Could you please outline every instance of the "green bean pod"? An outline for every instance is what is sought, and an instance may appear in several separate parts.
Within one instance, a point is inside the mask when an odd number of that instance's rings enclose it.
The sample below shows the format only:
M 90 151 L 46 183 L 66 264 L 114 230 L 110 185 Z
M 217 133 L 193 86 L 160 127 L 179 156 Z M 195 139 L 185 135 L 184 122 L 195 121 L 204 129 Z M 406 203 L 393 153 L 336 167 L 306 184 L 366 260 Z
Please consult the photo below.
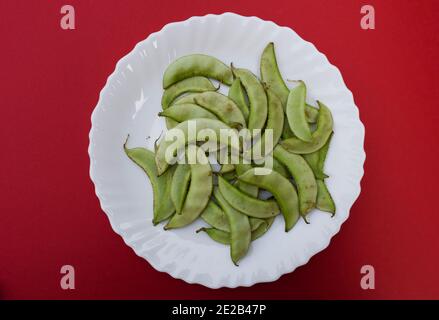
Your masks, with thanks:
M 222 163 L 221 168 L 219 172 L 222 174 L 229 173 L 235 171 L 235 165 L 230 163 L 225 163 L 227 164 L 223 164 Z
M 329 146 L 333 133 L 331 133 L 331 134 L 324 146 L 320 149 L 319 150 L 309 154 L 304 154 L 303 156 L 313 171 L 316 178 L 317 179 L 323 180 L 329 176 L 324 173 L 324 165 Z
M 228 219 L 230 227 L 230 238 L 231 258 L 234 264 L 238 267 L 238 262 L 241 258 L 245 256 L 248 251 L 250 245 L 251 239 L 251 228 L 249 218 L 232 207 L 228 203 L 223 197 L 218 189 L 214 189 L 214 196 L 218 203 L 225 213 Z
M 231 232 L 230 231 L 229 223 L 227 217 L 223 211 L 214 201 L 210 200 L 207 206 L 203 212 L 200 217 L 208 224 L 214 228 L 220 230 L 227 232 Z
M 238 177 L 239 180 L 259 187 L 268 191 L 273 194 L 280 208 L 285 220 L 285 232 L 289 231 L 296 223 L 300 216 L 298 196 L 294 186 L 292 185 L 290 181 L 275 171 L 271 171 L 271 173 L 266 175 L 255 175 L 255 168 L 253 168 Z
M 197 92 L 189 92 L 185 95 L 181 96 L 177 98 L 173 101 L 172 105 L 176 105 L 189 103 L 192 104 L 196 104 L 196 103 L 194 98 L 201 93 Z
M 312 134 L 312 138 L 310 142 L 306 142 L 296 137 L 294 137 L 281 141 L 280 143 L 284 148 L 293 153 L 302 154 L 306 154 L 314 152 L 320 149 L 325 144 L 332 132 L 333 126 L 333 121 L 331 113 L 329 109 L 322 103 L 318 101 L 319 107 L 319 115 L 317 123 L 317 128 Z
M 213 228 L 202 228 L 198 230 L 197 229 L 197 233 L 201 231 L 205 232 L 211 239 L 219 243 L 226 245 L 230 245 L 230 233 L 226 231 L 221 230 L 211 227 Z M 252 230 L 251 235 L 251 242 L 259 238 L 268 231 L 272 224 L 275 218 L 271 218 L 264 220 L 256 229 Z
M 300 212 L 304 217 L 311 209 L 315 208 L 317 195 L 317 184 L 312 170 L 302 156 L 291 153 L 284 149 L 282 146 L 278 145 L 274 150 L 273 154 L 275 158 L 285 165 L 295 181 L 298 191 Z
M 173 105 L 157 114 L 161 116 L 174 120 L 168 124 L 168 129 L 171 129 L 177 125 L 178 123 L 193 119 L 202 118 L 218 120 L 218 118 L 212 113 L 204 108 L 203 108 L 195 104 L 186 103 L 188 104 L 179 104 Z
M 215 91 L 218 89 L 212 84 L 210 80 L 204 77 L 191 77 L 193 78 L 188 78 L 174 84 L 165 90 L 163 94 L 161 103 L 163 110 L 166 110 L 177 97 L 187 92 L 196 92 Z M 172 120 L 168 119 L 166 121 L 168 129 L 173 127 L 177 124 Z
M 181 213 L 173 216 L 165 227 L 165 230 L 183 227 L 193 222 L 204 210 L 208 204 L 212 191 L 213 186 L 211 165 L 208 162 L 207 158 L 203 152 L 198 152 L 199 157 L 205 157 L 198 163 L 190 164 L 191 170 L 191 181 Z
M 200 137 L 198 133 L 202 130 L 207 129 L 212 129 L 218 139 L 221 135 L 221 129 L 226 130 L 230 133 L 231 139 L 228 140 L 228 144 L 231 141 L 239 141 L 237 133 L 228 126 L 219 120 L 207 119 L 193 119 L 193 120 L 185 121 L 178 124 L 174 129 L 167 131 L 164 137 L 159 144 L 156 150 L 156 155 L 155 159 L 158 172 L 159 175 L 163 174 L 169 166 L 169 164 L 166 160 L 166 153 L 168 148 L 171 148 L 176 151 L 184 147 L 185 145 L 193 143 L 197 141 L 205 141 L 199 139 L 206 139 L 206 137 Z M 189 135 L 189 121 L 196 124 L 195 135 Z M 178 132 L 183 133 L 184 139 L 178 139 L 177 141 L 173 141 L 173 133 Z
M 237 181 L 235 185 L 240 190 L 244 193 L 254 198 L 257 198 L 259 194 L 259 189 L 258 187 L 241 181 Z M 235 165 L 235 169 L 238 176 L 243 174 L 248 170 L 252 168 L 252 166 L 253 165 L 249 164 L 240 163 Z
M 245 151 L 243 157 L 250 159 L 257 159 L 257 160 L 265 158 L 269 154 L 271 153 L 281 137 L 284 123 L 284 114 L 281 102 L 279 98 L 274 94 L 267 90 L 268 104 L 268 117 L 264 133 L 258 141 L 253 145 L 251 149 Z M 272 145 L 269 147 L 267 147 L 265 137 L 267 130 L 272 130 Z
M 306 87 L 303 81 L 299 81 L 299 84 L 294 88 L 290 90 L 288 97 L 286 109 L 286 113 L 289 125 L 292 131 L 296 137 L 304 141 L 309 142 L 312 140 L 312 136 L 310 128 L 307 121 L 305 113 L 306 97 Z
M 332 213 L 332 216 L 334 216 L 336 211 L 336 207 L 334 202 L 323 180 L 317 180 L 318 191 L 317 196 L 317 201 L 316 205 L 317 209 L 327 212 Z
M 190 182 L 191 176 L 191 169 L 190 165 L 186 164 L 181 164 L 177 166 L 172 179 L 171 188 L 171 200 L 173 201 L 175 209 L 177 214 L 180 214 L 184 204 L 188 190 Z
M 163 78 L 163 88 L 165 89 L 178 82 L 184 79 L 196 76 L 202 76 L 215 79 L 229 86 L 233 83 L 233 76 L 229 67 L 218 59 L 204 54 L 192 54 L 190 55 L 184 56 L 177 59 L 169 65 L 165 71 Z
M 229 98 L 234 101 L 241 111 L 246 121 L 248 121 L 249 113 L 249 109 L 246 100 L 245 93 L 242 87 L 241 82 L 239 78 L 236 78 L 233 82 L 233 83 L 229 90 L 228 95 Z
M 275 53 L 274 43 L 270 42 L 265 48 L 262 54 L 260 62 L 260 69 L 261 79 L 277 96 L 280 99 L 284 109 L 285 109 L 289 93 L 289 89 L 285 83 L 280 72 L 277 61 Z
M 223 178 L 218 176 L 218 186 L 219 190 L 226 201 L 235 209 L 251 217 L 260 218 L 269 218 L 275 216 L 280 213 L 279 207 L 276 201 L 270 200 L 262 200 L 249 196 L 235 187 Z
M 128 149 L 125 142 L 124 146 L 124 150 L 128 157 L 142 169 L 148 175 L 153 191 L 153 224 L 155 225 L 164 220 L 168 219 L 175 211 L 173 203 L 169 197 L 169 191 L 170 181 L 172 178 L 172 172 L 170 171 L 159 177 L 157 171 L 154 160 L 155 156 L 152 151 L 142 148 L 136 148 Z
M 316 151 L 312 153 L 302 155 L 312 170 L 316 179 L 324 179 L 328 177 L 323 171 L 319 169 L 319 158 L 320 150 Z
M 257 129 L 263 129 L 266 121 L 268 112 L 268 108 L 267 97 L 263 86 L 255 75 L 248 70 L 244 69 L 236 69 L 232 68 L 233 72 L 237 78 L 239 78 L 247 94 L 249 101 L 250 106 L 249 111 L 248 125 L 248 129 L 252 130 Z
M 235 103 L 228 97 L 217 92 L 205 92 L 194 97 L 195 103 L 204 108 L 217 116 L 217 118 L 233 128 L 237 125 L 241 128 L 246 128 L 246 122 L 244 117 L 241 111 Z

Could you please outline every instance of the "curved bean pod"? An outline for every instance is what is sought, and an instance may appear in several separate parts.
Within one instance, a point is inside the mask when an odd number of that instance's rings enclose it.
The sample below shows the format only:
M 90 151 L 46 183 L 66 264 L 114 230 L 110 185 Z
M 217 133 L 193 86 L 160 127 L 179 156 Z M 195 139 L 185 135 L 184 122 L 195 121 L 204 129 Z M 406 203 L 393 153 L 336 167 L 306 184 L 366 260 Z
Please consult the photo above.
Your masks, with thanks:
M 276 96 L 281 100 L 282 105 L 285 111 L 287 103 L 288 97 L 290 90 L 285 83 L 279 70 L 279 69 L 275 53 L 274 43 L 270 42 L 266 47 L 263 52 L 261 57 L 260 66 L 260 70 L 262 82 L 266 84 L 269 89 L 273 91 Z M 305 110 L 306 115 L 308 123 L 315 123 L 317 119 L 318 115 L 318 109 L 307 104 Z
M 236 187 L 244 193 L 254 198 L 257 198 L 259 194 L 259 189 L 258 187 L 241 181 L 237 181 L 236 183 Z M 235 169 L 238 176 L 243 174 L 248 170 L 252 168 L 252 164 L 247 164 L 241 163 L 235 165 Z
M 161 103 L 163 109 L 168 108 L 175 99 L 179 96 L 187 92 L 195 92 L 216 91 L 218 88 L 215 87 L 210 80 L 204 77 L 197 76 L 199 77 L 194 77 L 188 78 L 174 84 L 165 90 L 162 97 Z
M 155 225 L 164 220 L 168 219 L 175 211 L 174 205 L 169 198 L 169 188 L 172 177 L 172 172 L 170 171 L 159 177 L 157 171 L 154 159 L 155 155 L 152 151 L 142 148 L 136 148 L 128 149 L 125 141 L 124 150 L 128 157 L 142 169 L 148 175 L 153 191 L 153 224 Z
M 203 212 L 200 217 L 208 224 L 212 226 L 213 228 L 227 232 L 231 231 L 230 230 L 229 223 L 227 218 L 225 214 L 221 208 L 211 200 L 208 204 L 206 208 Z
M 284 217 L 285 223 L 285 232 L 289 231 L 296 223 L 300 216 L 298 196 L 294 186 L 292 185 L 290 181 L 278 173 L 274 171 L 267 175 L 255 175 L 255 169 L 251 169 L 239 176 L 238 179 L 247 183 L 255 185 L 272 193 L 278 204 Z
M 180 214 L 185 201 L 188 190 L 191 177 L 191 169 L 190 165 L 186 164 L 181 164 L 176 167 L 172 180 L 171 187 L 171 200 L 173 201 L 175 209 L 177 214 Z
M 210 238 L 216 242 L 226 245 L 230 245 L 230 232 L 228 232 L 214 228 L 213 227 L 209 228 L 204 227 L 197 230 L 196 233 L 203 232 L 205 232 Z
M 241 258 L 245 256 L 249 248 L 251 240 L 251 228 L 249 218 L 232 207 L 228 203 L 223 197 L 218 189 L 214 189 L 214 196 L 221 208 L 222 208 L 228 219 L 230 227 L 230 238 L 231 258 L 234 264 L 238 267 L 238 262 Z
M 303 156 L 313 171 L 316 178 L 317 179 L 323 180 L 329 176 L 324 173 L 324 165 L 329 146 L 333 133 L 331 133 L 331 134 L 324 146 L 320 149 L 319 150 L 309 154 L 304 154 Z
M 323 147 L 319 150 L 319 155 L 318 168 L 319 172 L 322 172 L 325 177 L 329 177 L 325 175 L 323 172 L 324 170 L 324 166 L 328 150 L 329 150 L 329 146 L 333 135 L 333 133 L 332 131 L 327 141 Z
M 180 149 L 186 145 L 195 142 L 199 140 L 198 134 L 201 130 L 205 129 L 209 129 L 213 130 L 217 137 L 220 137 L 221 129 L 228 130 L 232 130 L 229 131 L 232 138 L 227 141 L 229 142 L 233 140 L 239 141 L 237 133 L 228 126 L 222 122 L 218 120 L 208 119 L 195 119 L 182 122 L 175 127 L 171 130 L 166 132 L 165 136 L 160 143 L 157 148 L 155 157 L 158 173 L 160 175 L 164 173 L 168 169 L 169 165 L 166 160 L 166 152 L 167 148 L 172 147 L 176 150 Z M 184 136 L 184 139 L 179 139 L 176 141 L 171 141 L 172 139 L 173 130 L 181 130 L 181 132 Z M 196 130 L 195 135 L 188 135 L 189 125 L 189 121 L 195 121 L 196 125 Z
M 239 78 L 242 84 L 246 91 L 249 101 L 250 106 L 249 111 L 248 125 L 248 129 L 252 130 L 257 129 L 261 129 L 264 127 L 266 120 L 268 111 L 267 98 L 264 88 L 255 75 L 249 71 L 245 69 L 232 69 L 235 76 Z
M 230 243 L 230 233 L 225 231 L 214 228 L 202 228 L 196 231 L 197 233 L 201 231 L 206 232 L 207 235 L 213 240 L 217 242 L 222 244 L 229 245 Z M 256 229 L 252 230 L 251 235 L 251 241 L 253 241 L 259 238 L 268 231 L 268 230 L 271 226 L 274 220 L 274 218 L 271 218 L 267 219 L 262 223 Z
M 161 103 L 163 110 L 166 110 L 177 97 L 187 92 L 195 92 L 214 91 L 218 89 L 212 84 L 210 80 L 204 77 L 191 77 L 176 83 L 165 90 L 162 97 Z M 168 129 L 173 127 L 177 124 L 172 120 L 167 118 L 166 123 Z
M 210 164 L 195 163 L 190 165 L 191 169 L 191 181 L 181 213 L 173 216 L 165 226 L 165 230 L 183 227 L 193 222 L 204 210 L 208 204 L 213 189 L 212 172 Z M 203 163 L 207 162 L 207 158 L 201 151 L 200 155 L 204 155 Z
M 177 104 L 173 105 L 166 109 L 158 113 L 159 116 L 165 117 L 173 120 L 171 124 L 170 122 L 167 127 L 170 129 L 176 126 L 178 123 L 193 119 L 202 118 L 218 120 L 218 119 L 214 114 L 207 110 L 195 104 L 185 103 L 187 104 Z
M 289 93 L 289 89 L 285 83 L 282 77 L 278 66 L 276 57 L 275 52 L 274 43 L 270 42 L 265 48 L 262 54 L 260 62 L 260 69 L 261 79 L 280 99 L 284 109 L 285 109 Z
M 243 156 L 244 158 L 261 159 L 265 158 L 269 154 L 271 153 L 281 137 L 284 123 L 284 114 L 281 102 L 279 98 L 274 94 L 269 93 L 269 90 L 267 90 L 268 104 L 268 117 L 266 125 L 265 130 L 272 130 L 272 144 L 270 148 L 266 147 L 265 132 L 261 137 L 252 147 L 252 148 L 244 152 Z
M 252 241 L 253 241 L 259 238 L 267 232 L 271 226 L 274 221 L 275 216 L 271 218 L 265 219 L 265 223 L 261 224 L 258 228 L 253 231 L 252 232 Z
M 276 201 L 270 200 L 262 200 L 249 196 L 238 189 L 221 177 L 218 177 L 218 188 L 222 195 L 231 206 L 235 209 L 249 216 L 257 218 L 268 218 L 272 217 L 280 213 L 279 207 Z
M 201 94 L 198 92 L 191 92 L 183 96 L 181 96 L 177 98 L 173 101 L 172 105 L 185 104 L 187 103 L 196 104 L 194 98 L 199 94 Z
M 211 200 L 208 204 L 206 208 L 203 212 L 200 217 L 207 223 L 214 228 L 226 232 L 230 232 L 229 222 L 223 210 L 221 209 Z M 252 232 L 260 228 L 261 224 L 265 223 L 269 219 L 265 219 L 251 218 L 250 216 L 249 221 Z
M 316 205 L 317 209 L 327 212 L 332 213 L 332 217 L 333 215 L 334 217 L 336 210 L 335 204 L 323 180 L 317 180 L 318 191 L 317 196 L 317 201 Z
M 272 163 L 272 169 L 284 177 L 288 179 L 290 178 L 290 176 L 289 172 L 283 164 L 278 160 L 274 157 L 273 156 Z M 266 165 L 264 164 L 256 164 L 255 167 L 263 167 Z
M 319 170 L 319 154 L 321 149 L 311 153 L 302 155 L 305 160 L 308 164 L 312 170 L 316 179 L 324 179 L 328 177 L 323 171 Z
M 306 142 L 294 137 L 281 141 L 280 143 L 284 148 L 293 153 L 302 154 L 307 154 L 316 151 L 322 147 L 326 142 L 331 134 L 333 126 L 333 121 L 331 113 L 329 109 L 322 103 L 318 101 L 319 107 L 319 115 L 317 123 L 317 128 L 312 134 L 312 138 L 310 142 Z
M 244 91 L 242 87 L 241 82 L 239 78 L 236 78 L 233 82 L 233 83 L 229 90 L 228 95 L 229 98 L 234 101 L 241 111 L 246 121 L 248 120 L 249 114 L 249 108 L 248 108 L 246 100 Z
M 236 175 L 234 171 L 230 171 L 232 172 L 225 173 L 221 175 L 222 178 L 228 181 L 231 181 L 235 179 L 236 177 Z M 218 177 L 220 177 L 219 175 Z
M 307 142 L 311 141 L 312 137 L 311 131 L 306 118 L 305 112 L 306 87 L 303 81 L 299 81 L 299 84 L 295 88 L 291 89 L 289 93 L 286 108 L 286 113 L 289 125 L 291 129 L 295 136 L 302 140 Z
M 246 128 L 246 122 L 244 117 L 241 111 L 235 103 L 228 97 L 217 92 L 206 92 L 198 95 L 194 98 L 195 102 L 200 106 L 206 109 L 217 116 L 220 120 L 232 127 L 236 126 L 237 123 L 242 128 Z
M 222 174 L 223 174 L 235 171 L 235 166 L 234 164 L 226 163 L 228 164 L 223 164 L 222 163 L 221 168 L 219 172 Z
M 198 76 L 202 76 L 215 79 L 227 85 L 231 85 L 233 81 L 233 76 L 229 67 L 218 59 L 204 54 L 193 54 L 191 55 L 184 56 L 177 59 L 167 67 L 163 77 L 163 88 L 165 89 L 177 82 L 190 77 Z
M 298 191 L 300 212 L 303 216 L 315 207 L 317 195 L 317 184 L 312 170 L 302 156 L 291 153 L 284 149 L 282 146 L 279 145 L 274 149 L 273 156 L 286 166 L 295 181 Z

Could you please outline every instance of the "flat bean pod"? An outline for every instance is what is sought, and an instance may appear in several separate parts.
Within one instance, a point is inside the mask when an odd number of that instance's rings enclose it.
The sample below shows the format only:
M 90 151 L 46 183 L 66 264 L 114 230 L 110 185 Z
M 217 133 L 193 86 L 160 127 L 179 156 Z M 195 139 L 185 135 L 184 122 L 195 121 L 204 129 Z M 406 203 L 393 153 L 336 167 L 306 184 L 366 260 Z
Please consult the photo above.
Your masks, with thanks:
M 252 197 L 257 198 L 259 194 L 259 189 L 258 187 L 241 181 L 237 181 L 236 183 L 236 187 L 244 193 Z M 247 164 L 241 163 L 235 165 L 235 169 L 236 173 L 238 176 L 243 174 L 248 170 L 252 168 L 252 164 Z
M 197 233 L 201 231 L 206 232 L 207 235 L 213 240 L 219 243 L 227 245 L 230 245 L 230 233 L 225 231 L 214 228 L 202 228 L 198 230 L 197 229 Z M 259 238 L 268 231 L 268 230 L 271 226 L 274 220 L 274 218 L 270 218 L 268 219 L 267 219 L 251 232 L 251 241 L 253 241 Z
M 275 53 L 274 43 L 270 42 L 265 48 L 262 54 L 260 62 L 260 69 L 261 79 L 280 99 L 284 109 L 285 109 L 289 93 L 289 89 L 285 83 L 280 72 L 277 61 Z
M 322 172 L 325 177 L 328 177 L 323 173 L 324 171 L 324 166 L 326 158 L 329 148 L 330 143 L 333 135 L 333 132 L 332 131 L 327 141 L 323 147 L 319 150 L 319 154 L 318 167 L 319 172 Z
M 228 182 L 222 177 L 218 177 L 218 187 L 222 195 L 231 206 L 237 210 L 249 216 L 257 218 L 268 218 L 272 217 L 276 215 L 280 212 L 279 207 L 276 201 L 270 200 L 262 200 L 249 196 Z
M 311 153 L 302 155 L 312 170 L 316 179 L 323 179 L 327 178 L 327 176 L 324 172 L 319 169 L 319 154 L 321 149 Z
M 272 169 L 284 177 L 288 179 L 290 178 L 290 174 L 289 172 L 283 163 L 282 163 L 274 157 L 272 159 Z M 264 164 L 256 164 L 255 167 L 264 167 L 266 166 L 265 162 Z
M 235 103 L 228 97 L 217 92 L 206 92 L 196 96 L 194 99 L 197 104 L 202 107 L 214 114 L 222 121 L 228 125 L 234 127 L 238 124 L 240 128 L 246 128 L 246 122 L 244 117 L 241 111 Z
M 313 171 L 316 178 L 317 179 L 323 180 L 329 176 L 324 173 L 324 165 L 325 161 L 332 135 L 332 132 L 331 134 L 324 146 L 320 149 L 312 153 L 303 155 L 304 159 L 305 159 Z
M 227 232 L 231 231 L 230 230 L 228 219 L 222 209 L 216 205 L 214 201 L 210 200 L 207 206 L 203 212 L 200 217 L 207 223 L 213 227 L 213 228 Z
M 255 169 L 251 169 L 239 176 L 238 179 L 247 183 L 255 185 L 272 193 L 278 204 L 284 217 L 285 223 L 285 231 L 289 231 L 296 223 L 300 216 L 298 196 L 294 186 L 292 185 L 290 181 L 275 171 L 271 171 L 271 173 L 266 175 L 255 175 Z
M 317 196 L 317 201 L 316 205 L 317 209 L 327 212 L 332 213 L 332 216 L 334 216 L 336 211 L 336 207 L 334 202 L 323 180 L 317 180 L 318 191 Z
M 163 94 L 161 103 L 163 109 L 168 108 L 175 99 L 179 96 L 187 92 L 196 92 L 198 93 L 208 91 L 216 91 L 218 88 L 215 87 L 210 80 L 204 77 L 198 76 L 194 77 L 188 78 L 174 84 L 165 90 Z
M 247 105 L 245 94 L 241 84 L 240 78 L 236 78 L 233 82 L 233 83 L 229 90 L 228 95 L 229 98 L 234 101 L 241 111 L 246 121 L 248 121 L 249 113 L 249 109 Z
M 285 111 L 286 108 L 288 97 L 290 90 L 284 81 L 280 72 L 275 54 L 275 50 L 274 43 L 270 42 L 266 47 L 263 52 L 261 57 L 260 66 L 261 79 L 267 86 L 281 101 L 282 105 Z M 307 104 L 306 103 L 305 114 L 306 112 L 307 121 L 310 123 L 314 123 L 317 121 L 318 113 L 318 109 Z
M 274 149 L 273 156 L 286 166 L 295 181 L 298 191 L 300 213 L 304 216 L 312 209 L 315 207 L 317 195 L 317 184 L 312 170 L 302 156 L 291 153 L 284 149 L 282 146 L 279 145 Z
M 250 106 L 249 111 L 248 125 L 248 129 L 252 130 L 257 129 L 263 129 L 267 118 L 268 111 L 268 107 L 267 98 L 264 88 L 255 75 L 249 71 L 245 69 L 233 69 L 235 76 L 239 78 L 242 84 L 246 91 L 249 101 Z
M 249 220 L 247 216 L 241 213 L 229 205 L 227 201 L 223 197 L 219 190 L 215 188 L 214 192 L 214 196 L 218 203 L 225 213 L 228 219 L 230 227 L 230 238 L 231 258 L 235 266 L 241 258 L 245 256 L 249 248 L 251 240 L 251 228 Z
M 212 84 L 210 80 L 204 77 L 192 77 L 183 80 L 174 84 L 165 90 L 163 94 L 161 103 L 163 110 L 166 110 L 177 97 L 187 92 L 195 92 L 214 91 L 218 89 Z M 176 125 L 173 120 L 168 119 L 166 121 L 168 129 Z
M 286 149 L 291 152 L 299 154 L 306 154 L 314 152 L 320 149 L 325 144 L 332 132 L 333 124 L 332 116 L 330 110 L 322 103 L 318 101 L 319 107 L 319 115 L 317 123 L 317 128 L 312 134 L 312 138 L 310 142 L 306 142 L 296 137 L 294 137 L 281 141 L 280 144 Z
M 233 170 L 232 172 L 228 172 L 221 175 L 222 178 L 228 181 L 231 181 L 235 179 L 236 178 L 236 174 Z M 220 177 L 219 175 L 218 177 Z
M 268 89 L 267 91 L 268 103 L 268 117 L 264 133 L 261 137 L 252 147 L 252 148 L 246 151 L 243 156 L 244 158 L 261 159 L 265 158 L 269 154 L 271 153 L 281 137 L 283 129 L 284 121 L 284 114 L 281 102 L 279 98 L 274 94 L 270 94 Z M 267 147 L 265 135 L 267 130 L 272 130 L 272 143 L 270 147 Z
M 182 122 L 171 130 L 166 132 L 165 137 L 161 141 L 157 148 L 155 157 L 158 173 L 160 175 L 164 173 L 169 166 L 168 162 L 166 160 L 166 150 L 171 147 L 176 150 L 182 149 L 185 145 L 193 143 L 197 141 L 202 141 L 201 138 L 205 139 L 207 137 L 199 137 L 198 133 L 202 130 L 207 129 L 211 129 L 215 133 L 216 137 L 220 137 L 221 133 L 221 130 L 229 130 L 230 136 L 232 137 L 228 142 L 234 140 L 238 141 L 239 139 L 237 133 L 228 126 L 219 120 L 207 119 L 196 119 Z M 194 121 L 196 125 L 195 135 L 189 135 L 188 131 L 190 126 L 188 121 Z M 172 141 L 172 137 L 175 132 L 183 133 L 184 139 L 179 139 L 176 141 Z M 174 132 L 173 130 L 178 130 Z
M 259 238 L 267 232 L 271 226 L 274 221 L 275 217 L 273 217 L 271 218 L 265 219 L 265 223 L 261 224 L 258 228 L 252 231 L 252 238 L 251 236 L 252 241 L 253 241 Z
M 192 104 L 196 104 L 195 100 L 194 98 L 201 93 L 198 92 L 191 92 L 187 94 L 179 97 L 174 100 L 172 104 L 173 105 L 190 103 Z
M 189 187 L 191 176 L 191 169 L 190 165 L 186 164 L 181 164 L 176 167 L 172 180 L 171 187 L 171 200 L 173 201 L 175 209 L 177 214 L 180 214 L 184 204 Z
M 306 87 L 303 81 L 299 81 L 299 84 L 294 88 L 290 90 L 288 97 L 286 109 L 286 113 L 289 125 L 291 129 L 295 136 L 304 141 L 308 142 L 312 140 L 312 136 L 311 131 L 306 118 L 305 111 Z
M 206 208 L 203 212 L 200 217 L 207 223 L 214 228 L 220 230 L 227 232 L 230 232 L 229 222 L 223 210 L 211 200 L 208 204 Z M 268 219 L 264 219 L 252 218 L 250 217 L 249 219 L 251 231 L 258 229 L 261 225 L 261 224 L 265 223 Z
M 185 104 L 179 104 L 173 105 L 166 109 L 158 113 L 158 115 L 171 119 L 173 122 L 168 124 L 168 129 L 175 127 L 178 123 L 193 119 L 202 118 L 218 120 L 218 119 L 214 114 L 207 110 L 195 104 L 187 103 Z
M 163 76 L 163 88 L 165 89 L 177 82 L 190 77 L 198 76 L 202 76 L 215 79 L 227 85 L 231 85 L 233 81 L 233 76 L 229 67 L 218 59 L 204 54 L 192 54 L 190 55 L 184 56 L 177 59 L 168 66 Z
M 223 174 L 235 171 L 235 165 L 230 163 L 225 163 L 227 164 L 222 164 L 221 166 L 220 173 Z
M 152 186 L 153 192 L 153 223 L 154 225 L 169 218 L 175 211 L 174 205 L 168 196 L 170 181 L 172 178 L 172 172 L 170 171 L 159 177 L 157 171 L 154 160 L 155 156 L 152 151 L 142 148 L 136 148 L 128 149 L 125 142 L 124 146 L 124 150 L 128 157 L 142 169 L 148 176 Z
M 191 170 L 191 181 L 181 213 L 173 216 L 169 221 L 165 227 L 165 230 L 183 227 L 193 222 L 204 210 L 208 204 L 213 189 L 212 172 L 210 164 L 207 163 L 207 158 L 201 151 L 198 155 L 206 157 L 200 163 L 190 164 Z

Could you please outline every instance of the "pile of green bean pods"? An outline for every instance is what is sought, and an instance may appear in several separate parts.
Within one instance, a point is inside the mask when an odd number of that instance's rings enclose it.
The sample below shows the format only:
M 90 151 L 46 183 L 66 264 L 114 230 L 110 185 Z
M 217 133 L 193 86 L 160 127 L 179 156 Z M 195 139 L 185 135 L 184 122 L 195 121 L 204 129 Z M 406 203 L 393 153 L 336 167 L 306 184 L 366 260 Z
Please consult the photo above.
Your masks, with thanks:
M 204 232 L 216 242 L 230 246 L 231 259 L 235 265 L 245 256 L 251 243 L 268 231 L 277 215 L 282 214 L 286 231 L 291 230 L 301 216 L 307 224 L 307 214 L 315 208 L 335 215 L 335 204 L 325 184 L 324 164 L 333 132 L 333 120 L 329 108 L 319 101 L 315 107 L 306 102 L 306 86 L 304 81 L 297 81 L 291 90 L 286 84 L 278 67 L 273 43 L 269 43 L 263 51 L 260 61 L 260 79 L 249 70 L 227 65 L 215 58 L 207 55 L 195 54 L 184 56 L 171 63 L 164 73 L 163 82 L 162 110 L 158 115 L 165 118 L 167 129 L 179 128 L 186 139 L 178 148 L 193 149 L 199 157 L 195 163 L 168 163 L 165 158 L 167 148 L 173 143 L 164 137 L 156 144 L 154 152 L 143 148 L 124 149 L 129 158 L 144 170 L 148 176 L 153 190 L 153 225 L 166 221 L 165 230 L 185 227 L 200 217 L 207 225 L 196 232 Z M 188 133 L 189 121 L 195 121 L 197 133 L 209 128 L 219 135 L 221 129 L 261 129 L 261 137 L 271 129 L 273 144 L 267 145 L 262 138 L 254 142 L 250 148 L 240 152 L 239 157 L 243 159 L 252 154 L 252 149 L 257 147 L 262 150 L 261 159 L 272 155 L 272 170 L 262 175 L 256 172 L 265 163 L 255 161 L 232 163 L 218 161 L 222 167 L 216 171 L 200 143 L 206 141 L 198 135 L 191 139 Z M 215 83 L 229 87 L 228 95 L 220 94 Z M 214 144 L 219 142 L 208 140 Z

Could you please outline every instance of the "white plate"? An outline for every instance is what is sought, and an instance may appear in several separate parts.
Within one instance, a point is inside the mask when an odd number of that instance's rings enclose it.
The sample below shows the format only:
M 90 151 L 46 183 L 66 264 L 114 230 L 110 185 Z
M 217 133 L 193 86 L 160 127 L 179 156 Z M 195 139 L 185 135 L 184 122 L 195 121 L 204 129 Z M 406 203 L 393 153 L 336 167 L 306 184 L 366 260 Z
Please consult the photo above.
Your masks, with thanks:
M 247 286 L 262 282 L 270 282 L 306 263 L 315 254 L 327 247 L 332 236 L 338 232 L 342 223 L 348 218 L 350 208 L 359 194 L 365 156 L 363 148 L 364 130 L 352 94 L 347 88 L 338 69 L 329 63 L 326 57 L 310 43 L 303 40 L 292 30 L 255 17 L 245 17 L 229 13 L 219 15 L 209 15 L 202 17 L 193 17 L 183 22 L 167 24 L 161 31 L 150 35 L 117 63 L 116 68 L 101 92 L 99 101 L 92 115 L 89 152 L 91 163 L 90 172 L 102 209 L 107 215 L 112 227 L 137 254 L 147 260 L 154 268 L 190 283 L 198 283 L 211 288 Z M 203 53 L 215 56 L 228 64 L 232 61 L 235 66 L 247 68 L 259 75 L 259 59 L 263 49 L 269 41 L 274 41 L 281 72 L 287 79 L 301 79 L 306 82 L 311 104 L 317 98 L 329 106 L 333 114 L 335 131 L 324 170 L 330 175 L 327 184 L 337 206 L 337 214 L 333 219 L 328 214 L 315 210 L 310 216 L 311 225 L 306 225 L 301 219 L 289 233 L 284 233 L 282 217 L 278 217 L 267 234 L 253 243 L 248 254 L 240 263 L 239 267 L 234 266 L 229 257 L 229 248 L 214 242 L 203 233 L 195 234 L 195 230 L 204 224 L 200 221 L 180 230 L 164 231 L 161 225 L 152 227 L 152 190 L 146 175 L 125 155 L 122 146 L 128 134 L 130 134 L 129 147 L 140 146 L 152 148 L 153 142 L 164 129 L 164 121 L 157 116 L 160 109 L 162 75 L 168 64 L 176 58 L 190 53 Z

